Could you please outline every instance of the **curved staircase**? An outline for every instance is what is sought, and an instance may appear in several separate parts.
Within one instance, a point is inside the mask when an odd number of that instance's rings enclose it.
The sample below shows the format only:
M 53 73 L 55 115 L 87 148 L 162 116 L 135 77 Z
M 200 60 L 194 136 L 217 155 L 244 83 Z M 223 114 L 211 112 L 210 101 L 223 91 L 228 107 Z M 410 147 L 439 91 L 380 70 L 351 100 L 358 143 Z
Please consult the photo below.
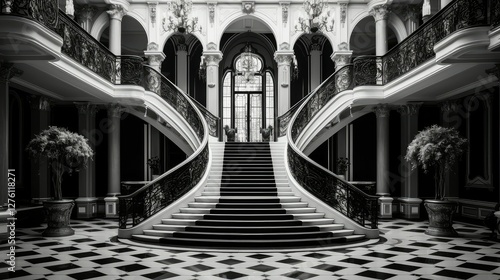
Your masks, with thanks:
M 163 219 L 151 229 L 144 229 L 143 234 L 131 236 L 137 241 L 158 243 L 171 246 L 188 246 L 214 248 L 291 248 L 340 245 L 365 240 L 365 235 L 354 234 L 354 230 L 345 229 L 343 224 L 336 224 L 333 218 L 325 218 L 325 213 L 318 213 L 315 208 L 309 207 L 307 202 L 302 202 L 300 196 L 295 196 L 288 184 L 284 160 L 285 143 L 210 143 L 213 162 L 207 185 L 201 196 L 196 197 L 186 208 L 180 208 L 179 212 Z

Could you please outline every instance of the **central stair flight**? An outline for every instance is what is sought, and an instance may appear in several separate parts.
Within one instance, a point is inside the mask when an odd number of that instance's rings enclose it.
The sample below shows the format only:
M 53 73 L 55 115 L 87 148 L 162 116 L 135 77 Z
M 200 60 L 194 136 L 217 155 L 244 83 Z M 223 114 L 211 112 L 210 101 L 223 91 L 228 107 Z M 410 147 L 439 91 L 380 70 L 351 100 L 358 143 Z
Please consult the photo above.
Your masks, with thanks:
M 158 243 L 171 246 L 214 248 L 220 249 L 271 248 L 296 248 L 316 246 L 329 246 L 342 245 L 365 240 L 365 235 L 354 234 L 354 230 L 345 229 L 343 224 L 334 224 L 334 219 L 326 218 L 324 213 L 319 213 L 293 193 L 288 183 L 284 160 L 285 143 L 272 142 L 252 143 L 241 143 L 228 142 L 210 144 L 213 162 L 207 184 L 201 196 L 196 197 L 194 202 L 189 203 L 187 208 L 179 208 L 180 212 L 162 220 L 160 224 L 154 225 L 152 229 L 145 229 L 142 234 L 132 236 L 134 240 L 151 243 Z

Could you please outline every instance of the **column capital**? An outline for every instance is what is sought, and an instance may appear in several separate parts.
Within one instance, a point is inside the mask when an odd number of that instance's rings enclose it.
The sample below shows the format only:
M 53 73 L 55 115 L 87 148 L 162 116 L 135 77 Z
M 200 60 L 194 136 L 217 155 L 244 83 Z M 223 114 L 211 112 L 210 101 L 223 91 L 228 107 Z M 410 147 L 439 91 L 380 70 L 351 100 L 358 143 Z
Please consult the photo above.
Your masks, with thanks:
M 218 66 L 220 62 L 222 59 L 222 52 L 218 51 L 212 51 L 208 52 L 208 51 L 203 53 L 203 58 L 207 66 Z
M 375 113 L 377 118 L 382 118 L 389 117 L 390 111 L 391 109 L 389 105 L 387 104 L 380 104 L 373 108 L 373 112 Z
M 458 105 L 456 101 L 446 101 L 441 104 L 441 111 L 447 113 L 456 112 L 458 107 Z
M 117 117 L 121 117 L 122 109 L 122 107 L 118 104 L 115 103 L 113 104 L 108 105 L 108 117 L 116 118 Z
M 107 12 L 110 16 L 111 19 L 115 19 L 121 21 L 124 15 L 125 16 L 127 14 L 127 10 L 121 5 L 115 4 L 111 4 L 113 5 L 110 5 L 108 10 L 107 11 Z
M 53 102 L 48 98 L 44 96 L 36 95 L 31 95 L 28 101 L 32 110 L 49 111 L 51 110 L 51 106 L 53 105 Z
M 74 103 L 78 110 L 78 113 L 81 115 L 86 115 L 95 116 L 98 110 L 98 106 L 89 102 L 74 102 Z
M 405 115 L 410 116 L 418 115 L 418 112 L 420 108 L 423 103 L 421 102 L 417 102 L 413 103 L 409 103 L 398 107 L 397 110 L 401 115 Z
M 345 65 L 350 63 L 350 60 L 352 56 L 353 51 L 352 50 L 348 50 L 347 43 L 344 42 L 338 45 L 338 50 L 335 50 L 330 57 L 335 62 L 336 70 Z
M 15 67 L 13 63 L 5 62 L 0 62 L 0 83 L 5 83 L 9 82 L 9 80 L 16 76 L 20 76 L 23 72 Z
M 166 55 L 161 51 L 144 51 L 144 53 L 148 61 L 148 64 L 151 66 L 157 65 L 161 65 L 164 60 L 166 57 Z
M 290 66 L 294 59 L 294 56 L 293 51 L 276 51 L 274 57 L 275 60 L 278 64 L 278 66 Z
M 390 10 L 390 9 L 389 5 L 385 4 L 381 4 L 383 5 L 378 5 L 373 7 L 369 10 L 369 14 L 374 17 L 375 21 L 376 22 L 382 20 L 387 20 L 389 16 Z

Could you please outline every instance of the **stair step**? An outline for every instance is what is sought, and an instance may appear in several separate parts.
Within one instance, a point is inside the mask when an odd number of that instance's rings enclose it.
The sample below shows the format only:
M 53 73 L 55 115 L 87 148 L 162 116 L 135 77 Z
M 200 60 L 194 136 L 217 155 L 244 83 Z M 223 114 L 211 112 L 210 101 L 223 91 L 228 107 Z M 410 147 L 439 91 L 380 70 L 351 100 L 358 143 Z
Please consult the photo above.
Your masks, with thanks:
M 227 191 L 216 191 L 218 192 L 205 191 L 201 194 L 204 196 L 257 196 L 269 196 L 273 195 L 280 196 L 294 196 L 294 192 L 279 192 L 273 191 L 275 192 L 267 191 L 262 192 L 260 191 L 229 191 L 225 190 Z
M 188 204 L 189 207 L 194 208 L 216 208 L 214 207 L 221 208 L 283 208 L 287 209 L 296 208 L 304 208 L 308 206 L 308 203 L 304 202 L 277 203 L 209 203 L 197 202 L 193 202 Z
M 264 197 L 266 196 L 258 197 L 231 197 L 209 196 L 201 196 L 195 198 L 195 202 L 209 202 L 232 203 L 271 203 L 294 202 L 299 202 L 301 198 L 296 196 L 282 197 Z
M 261 214 L 257 215 L 253 214 L 212 214 L 190 213 L 176 213 L 172 214 L 172 218 L 177 219 L 194 219 L 217 220 L 277 220 L 300 219 L 319 219 L 324 217 L 324 213 L 314 212 L 316 213 L 307 213 L 285 214 Z
M 269 247 L 273 248 L 278 247 L 301 247 L 335 245 L 339 245 L 347 243 L 351 243 L 364 240 L 365 236 L 363 235 L 355 235 L 335 237 L 321 238 L 295 239 L 265 240 L 241 240 L 219 239 L 198 239 L 169 237 L 163 237 L 143 235 L 133 235 L 132 237 L 136 240 L 148 242 L 153 242 L 168 245 L 178 246 L 179 245 L 189 247 L 197 246 L 206 247 L 232 248 L 236 247 L 245 248 L 252 248 L 257 247 L 264 248 Z

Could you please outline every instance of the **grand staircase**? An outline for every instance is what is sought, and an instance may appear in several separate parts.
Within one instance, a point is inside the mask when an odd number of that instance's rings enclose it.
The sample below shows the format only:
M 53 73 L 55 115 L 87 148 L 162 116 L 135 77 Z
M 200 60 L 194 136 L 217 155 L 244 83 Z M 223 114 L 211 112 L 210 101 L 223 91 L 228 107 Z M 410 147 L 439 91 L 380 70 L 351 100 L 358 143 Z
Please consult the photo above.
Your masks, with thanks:
M 317 246 L 336 246 L 365 240 L 365 236 L 356 234 L 351 229 L 345 229 L 343 224 L 336 224 L 333 218 L 325 218 L 324 213 L 319 213 L 306 202 L 301 201 L 301 197 L 295 196 L 288 183 L 284 162 L 284 153 L 285 143 L 220 143 L 210 143 L 213 162 L 208 181 L 202 195 L 170 217 L 166 217 L 152 228 L 143 230 L 143 234 L 131 236 L 137 241 L 163 244 L 171 246 L 221 248 L 295 248 Z

